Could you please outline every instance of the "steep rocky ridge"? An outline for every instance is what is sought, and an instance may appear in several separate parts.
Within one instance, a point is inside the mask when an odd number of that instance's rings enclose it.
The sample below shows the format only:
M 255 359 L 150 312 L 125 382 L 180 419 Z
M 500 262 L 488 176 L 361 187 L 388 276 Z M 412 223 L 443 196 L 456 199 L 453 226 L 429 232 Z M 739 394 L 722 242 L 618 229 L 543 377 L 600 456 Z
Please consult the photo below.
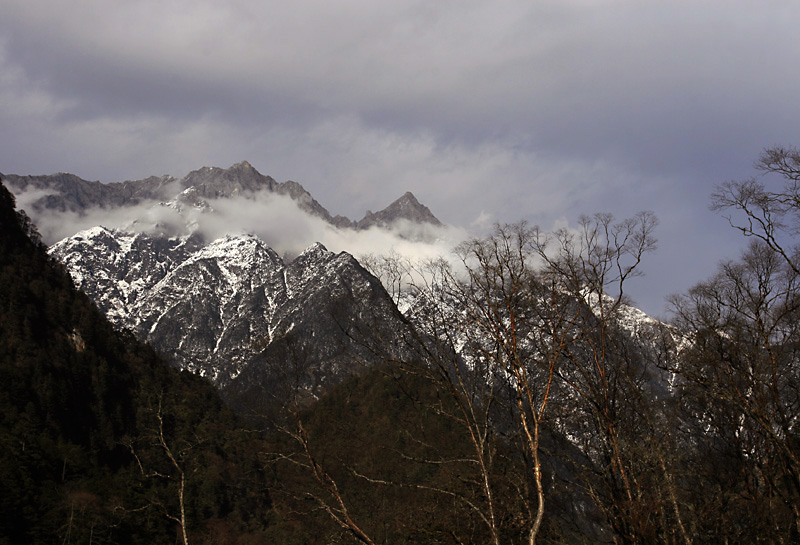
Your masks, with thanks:
M 129 329 L 180 366 L 202 375 L 239 396 L 274 379 L 276 369 L 291 351 L 303 365 L 302 376 L 295 377 L 306 390 L 314 392 L 352 372 L 360 353 L 366 356 L 379 346 L 378 337 L 403 327 L 403 320 L 382 286 L 347 253 L 333 254 L 317 243 L 288 264 L 254 235 L 227 236 L 204 245 L 194 237 L 163 238 L 93 227 L 55 244 L 49 253 L 65 264 L 78 286 L 91 296 L 117 327 Z
M 36 223 L 37 216 L 53 211 L 83 213 L 94 208 L 111 209 L 136 205 L 167 206 L 178 208 L 188 206 L 209 210 L 209 201 L 223 198 L 250 197 L 265 192 L 290 197 L 301 210 L 338 228 L 353 229 L 365 229 L 375 226 L 387 228 L 400 220 L 421 224 L 441 225 L 438 219 L 409 192 L 383 210 L 375 213 L 368 212 L 361 221 L 353 221 L 341 215 L 334 216 L 324 207 L 300 184 L 294 181 L 278 182 L 271 177 L 262 174 L 245 160 L 226 169 L 215 167 L 202 167 L 179 179 L 169 176 L 153 177 L 132 181 L 106 183 L 84 180 L 72 174 L 61 173 L 52 175 L 36 176 L 4 175 L 3 179 L 12 192 L 18 195 L 30 192 L 33 196 L 28 212 Z
M 118 207 L 138 204 L 144 201 L 158 200 L 167 198 L 170 190 L 176 180 L 170 176 L 152 177 L 140 180 L 115 183 L 103 183 L 99 181 L 87 181 L 69 173 L 60 173 L 52 175 L 36 176 L 2 175 L 3 181 L 15 195 L 28 191 L 42 192 L 40 196 L 34 201 L 32 209 L 26 211 L 33 216 L 47 210 L 79 212 L 91 207 Z

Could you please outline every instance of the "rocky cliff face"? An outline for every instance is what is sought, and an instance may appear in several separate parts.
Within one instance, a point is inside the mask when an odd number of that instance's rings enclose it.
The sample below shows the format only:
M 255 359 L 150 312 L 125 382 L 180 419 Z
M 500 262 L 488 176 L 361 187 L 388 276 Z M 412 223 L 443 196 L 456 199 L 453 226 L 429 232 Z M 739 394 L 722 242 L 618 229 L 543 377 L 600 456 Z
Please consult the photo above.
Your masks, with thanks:
M 172 360 L 175 365 L 207 377 L 218 386 L 241 394 L 289 370 L 287 366 L 302 364 L 293 377 L 306 390 L 313 392 L 355 370 L 360 354 L 366 356 L 384 342 L 380 337 L 403 327 L 401 317 L 380 283 L 346 253 L 333 254 L 317 243 L 288 264 L 254 235 L 227 236 L 204 245 L 194 237 L 168 238 L 122 232 L 98 227 L 79 233 L 52 246 L 50 254 L 64 263 L 78 286 L 93 298 L 116 326 L 128 329 Z M 248 377 L 243 386 L 240 376 Z

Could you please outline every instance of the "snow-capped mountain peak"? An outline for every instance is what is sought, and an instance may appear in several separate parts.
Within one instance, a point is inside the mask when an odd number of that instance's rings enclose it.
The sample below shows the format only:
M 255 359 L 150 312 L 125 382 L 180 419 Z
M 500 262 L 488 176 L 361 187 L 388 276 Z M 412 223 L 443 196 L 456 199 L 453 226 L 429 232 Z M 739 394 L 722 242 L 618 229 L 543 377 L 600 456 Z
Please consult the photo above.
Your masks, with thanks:
M 315 378 L 306 378 L 311 389 L 324 379 L 345 371 L 344 362 L 352 360 L 352 339 L 342 330 L 343 319 L 330 317 L 334 314 L 390 320 L 399 319 L 392 303 L 378 282 L 347 253 L 332 254 L 321 244 L 313 244 L 287 265 L 262 239 L 252 234 L 227 235 L 204 245 L 199 237 L 161 237 L 100 228 L 85 230 L 54 245 L 50 253 L 65 264 L 79 286 L 87 292 L 118 327 L 128 328 L 182 367 L 207 377 L 221 387 L 232 385 L 243 372 L 255 365 L 248 373 L 259 373 L 259 365 L 285 350 L 283 346 L 291 335 L 303 339 L 304 361 L 316 361 Z M 231 386 L 239 391 L 254 386 L 249 383 Z

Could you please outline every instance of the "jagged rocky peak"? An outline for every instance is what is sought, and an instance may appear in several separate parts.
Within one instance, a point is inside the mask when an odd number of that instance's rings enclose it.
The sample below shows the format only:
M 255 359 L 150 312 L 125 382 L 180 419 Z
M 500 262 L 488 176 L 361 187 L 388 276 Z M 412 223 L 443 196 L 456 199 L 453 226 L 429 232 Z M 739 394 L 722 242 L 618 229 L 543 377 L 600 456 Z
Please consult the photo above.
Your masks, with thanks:
M 43 240 L 48 246 L 88 225 L 98 208 L 105 209 L 103 215 L 114 221 L 113 210 L 126 208 L 110 227 L 127 231 L 141 231 L 167 239 L 218 230 L 221 217 L 235 208 L 222 202 L 226 199 L 248 199 L 248 210 L 254 210 L 253 206 L 273 204 L 283 197 L 288 198 L 304 213 L 340 229 L 366 230 L 372 228 L 392 229 L 397 236 L 420 241 L 434 240 L 439 232 L 428 228 L 442 225 L 438 219 L 409 192 L 378 213 L 369 213 L 359 223 L 342 216 L 333 216 L 298 183 L 293 181 L 279 182 L 262 174 L 246 160 L 226 168 L 202 167 L 179 179 L 164 176 L 119 183 L 88 182 L 70 174 L 43 176 L 8 176 L 9 184 L 17 195 L 25 194 L 25 206 L 34 224 L 46 226 L 41 232 Z M 252 229 L 252 225 L 240 225 L 234 214 L 224 219 L 230 230 Z M 54 212 L 77 212 L 77 217 L 68 217 L 63 223 L 55 219 Z M 292 204 L 284 202 L 290 209 Z
M 311 267 L 317 267 L 330 262 L 334 261 L 347 264 L 347 266 L 354 266 L 361 267 L 357 260 L 349 253 L 344 251 L 335 253 L 327 249 L 322 243 L 317 242 L 307 248 L 289 264 L 289 268 L 299 269 L 303 269 Z
M 193 194 L 198 197 L 208 199 L 230 197 L 245 192 L 250 192 L 254 193 L 262 190 L 275 191 L 278 184 L 273 178 L 262 174 L 246 161 L 242 161 L 233 165 L 227 169 L 215 167 L 205 167 L 191 172 L 181 180 L 180 185 L 184 190 L 191 189 Z
M 305 284 L 308 280 L 309 274 L 312 274 L 336 258 L 338 255 L 331 252 L 321 243 L 316 243 L 306 249 L 290 262 L 286 270 L 287 284 L 293 284 L 297 286 Z M 342 253 L 341 255 L 350 255 Z
M 312 258 L 316 258 L 320 256 L 329 254 L 330 253 L 326 247 L 320 242 L 316 242 L 307 248 L 302 252 L 298 258 L 308 259 Z
M 167 175 L 161 176 L 152 176 L 141 180 L 109 183 L 103 183 L 99 181 L 87 181 L 75 175 L 66 173 L 60 173 L 52 175 L 34 176 L 4 175 L 3 180 L 16 196 L 30 191 L 37 193 L 38 197 L 31 204 L 31 209 L 27 211 L 35 215 L 48 211 L 73 212 L 80 212 L 92 207 L 103 207 L 107 208 L 127 206 L 147 201 L 168 198 L 170 189 L 175 179 Z
M 116 242 L 115 235 L 118 231 L 114 229 L 110 229 L 100 225 L 80 231 L 71 237 L 58 242 L 54 246 L 59 246 L 71 243 L 80 243 L 86 241 L 106 240 L 111 241 L 118 245 Z
M 364 218 L 357 223 L 357 229 L 367 229 L 374 226 L 383 227 L 388 227 L 402 220 L 418 224 L 425 224 L 437 226 L 443 225 L 433 214 L 428 207 L 420 203 L 411 192 L 407 192 L 384 209 L 375 213 L 368 211 Z
M 217 259 L 235 274 L 245 274 L 249 268 L 258 265 L 269 264 L 270 268 L 283 267 L 283 262 L 279 255 L 255 234 L 239 234 L 235 235 L 228 235 L 213 241 L 195 253 L 192 259 Z
M 279 368 L 288 343 L 296 349 L 302 347 L 303 357 L 314 370 L 311 378 L 304 379 L 311 389 L 348 371 L 353 340 L 341 329 L 346 320 L 359 332 L 381 327 L 389 331 L 398 329 L 396 311 L 380 284 L 347 253 L 331 253 L 321 244 L 313 244 L 287 265 L 263 240 L 252 234 L 227 235 L 204 245 L 197 237 L 167 238 L 99 228 L 84 231 L 53 246 L 50 255 L 63 262 L 75 280 L 118 327 L 129 329 L 173 361 L 175 365 L 207 377 L 219 386 L 229 385 L 250 366 L 261 367 L 270 357 Z M 235 391 L 247 391 L 260 385 L 240 385 Z

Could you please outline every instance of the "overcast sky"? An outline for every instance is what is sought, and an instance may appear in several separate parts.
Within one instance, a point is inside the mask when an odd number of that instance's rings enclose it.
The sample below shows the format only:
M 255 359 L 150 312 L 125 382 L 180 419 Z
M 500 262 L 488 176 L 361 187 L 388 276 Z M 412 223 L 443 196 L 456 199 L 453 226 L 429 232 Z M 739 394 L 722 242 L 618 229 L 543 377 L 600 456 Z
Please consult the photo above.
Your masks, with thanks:
M 470 229 L 523 219 L 546 228 L 575 223 L 580 213 L 609 212 L 620 218 L 648 209 L 660 218 L 658 251 L 646 262 L 646 278 L 635 280 L 633 296 L 646 311 L 661 315 L 666 294 L 683 291 L 713 273 L 719 260 L 736 257 L 744 243 L 707 204 L 716 183 L 753 176 L 752 163 L 766 146 L 800 146 L 800 3 L 788 1 L 587 1 L 351 0 L 347 1 L 145 0 L 0 0 L 0 172 L 22 174 L 74 173 L 86 179 L 110 182 L 164 174 L 180 177 L 202 166 L 226 167 L 244 159 L 275 179 L 300 181 L 329 211 L 359 219 L 367 209 L 378 210 L 409 189 L 444 222 Z

